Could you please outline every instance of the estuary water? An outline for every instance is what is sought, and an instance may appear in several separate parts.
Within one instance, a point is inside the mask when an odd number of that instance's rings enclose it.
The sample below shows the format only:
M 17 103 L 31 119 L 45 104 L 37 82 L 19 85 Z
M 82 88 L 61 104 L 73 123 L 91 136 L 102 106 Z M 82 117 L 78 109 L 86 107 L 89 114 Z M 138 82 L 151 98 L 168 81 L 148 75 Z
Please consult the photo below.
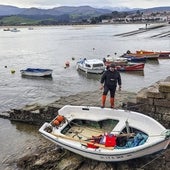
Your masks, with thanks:
M 0 112 L 7 111 L 11 109 L 34 103 L 46 104 L 56 100 L 62 96 L 66 96 L 84 91 L 93 91 L 99 89 L 100 84 L 99 82 L 100 76 L 91 75 L 87 75 L 77 71 L 76 68 L 76 62 L 81 58 L 85 58 L 90 59 L 95 58 L 102 59 L 108 55 L 120 56 L 128 50 L 134 52 L 137 50 L 170 51 L 170 37 L 154 38 L 150 38 L 154 35 L 157 35 L 163 32 L 169 31 L 170 26 L 164 27 L 128 37 L 116 36 L 114 35 L 135 30 L 146 26 L 141 24 L 131 25 L 126 25 L 109 25 L 69 26 L 43 27 L 35 27 L 32 31 L 25 27 L 19 28 L 20 32 L 3 31 L 3 28 L 0 29 L 0 99 Z M 12 155 L 16 155 L 20 153 L 25 143 L 39 138 L 38 128 L 33 126 L 17 123 L 12 123 L 8 120 L 0 119 L 0 134 L 1 138 L 0 142 L 1 148 L 0 161 L 2 162 Z M 146 87 L 160 80 L 170 76 L 170 59 L 160 59 L 162 60 L 146 62 L 145 67 L 143 72 L 123 72 L 121 73 L 123 85 L 121 89 L 133 92 L 138 92 L 141 88 Z M 44 79 L 22 78 L 19 71 L 28 67 L 41 68 L 48 68 L 53 69 L 53 74 L 52 79 Z M 66 60 L 70 62 L 70 68 L 64 68 Z M 10 73 L 15 70 L 15 73 Z

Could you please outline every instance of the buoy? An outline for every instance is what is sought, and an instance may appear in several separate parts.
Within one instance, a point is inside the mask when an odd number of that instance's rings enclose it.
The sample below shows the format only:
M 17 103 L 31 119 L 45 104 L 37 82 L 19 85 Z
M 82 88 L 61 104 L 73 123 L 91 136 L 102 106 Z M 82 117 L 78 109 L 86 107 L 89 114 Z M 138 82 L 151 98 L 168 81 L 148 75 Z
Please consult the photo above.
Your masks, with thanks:
M 14 74 L 15 72 L 15 70 L 11 70 L 11 73 Z
M 68 61 L 65 62 L 65 67 L 69 67 L 70 66 L 70 62 Z

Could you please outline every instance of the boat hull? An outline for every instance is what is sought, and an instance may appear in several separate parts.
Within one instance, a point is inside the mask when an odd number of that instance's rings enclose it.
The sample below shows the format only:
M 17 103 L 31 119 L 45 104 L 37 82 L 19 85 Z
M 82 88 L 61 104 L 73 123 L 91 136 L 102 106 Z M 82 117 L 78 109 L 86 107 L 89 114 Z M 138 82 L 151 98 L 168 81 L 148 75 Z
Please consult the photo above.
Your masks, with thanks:
M 159 59 L 170 59 L 170 52 L 166 51 L 162 52 L 160 52 Z
M 127 55 L 123 55 L 122 58 L 126 58 L 128 62 L 146 62 L 146 58 L 144 57 L 138 57 Z
M 170 57 L 170 51 L 162 51 L 158 52 L 148 51 L 142 50 L 140 51 L 136 51 L 137 54 L 147 55 L 147 56 L 152 58 L 152 56 L 153 58 L 155 54 L 155 57 L 157 53 L 159 59 L 169 59 Z
M 104 69 L 92 69 L 86 68 L 80 65 L 78 65 L 77 68 L 78 69 L 87 73 L 96 74 L 102 74 L 104 71 Z
M 20 70 L 22 76 L 39 77 L 51 77 L 52 75 L 52 70 L 50 69 L 29 69 L 31 68 L 24 70 Z
M 155 52 L 149 51 L 139 50 L 141 51 L 137 51 L 134 53 L 129 52 L 131 51 L 126 51 L 128 52 L 123 55 L 123 56 L 128 57 L 142 58 L 149 59 L 158 59 L 160 54 L 159 52 Z
M 132 63 L 130 64 L 118 66 L 116 66 L 116 69 L 119 71 L 143 71 L 144 69 L 145 64 L 143 63 L 138 63 L 134 64 Z
M 79 60 L 81 61 L 77 62 L 76 68 L 77 66 L 77 70 L 79 70 L 83 71 L 87 73 L 96 74 L 101 74 L 103 73 L 105 69 L 105 65 L 104 65 L 103 61 L 96 59 L 92 59 L 86 60 L 88 59 L 82 59 L 84 60 Z
M 132 151 L 126 151 L 128 152 L 124 153 L 115 154 L 113 150 L 113 153 L 112 151 L 108 153 L 104 153 L 99 150 L 95 149 L 87 150 L 87 148 L 82 146 L 82 147 L 78 149 L 79 148 L 72 147 L 68 144 L 59 141 L 59 140 L 49 137 L 49 136 L 42 133 L 43 136 L 47 139 L 51 141 L 57 145 L 68 150 L 72 152 L 80 155 L 87 158 L 93 159 L 98 161 L 111 162 L 118 162 L 125 161 L 142 157 L 153 154 L 159 152 L 163 151 L 169 144 L 169 140 L 165 140 L 155 145 L 142 149 L 131 152 Z
M 132 53 L 126 56 L 128 56 L 137 57 L 135 58 L 140 58 L 153 59 L 158 59 L 159 55 L 159 53 L 149 54 L 142 54 Z

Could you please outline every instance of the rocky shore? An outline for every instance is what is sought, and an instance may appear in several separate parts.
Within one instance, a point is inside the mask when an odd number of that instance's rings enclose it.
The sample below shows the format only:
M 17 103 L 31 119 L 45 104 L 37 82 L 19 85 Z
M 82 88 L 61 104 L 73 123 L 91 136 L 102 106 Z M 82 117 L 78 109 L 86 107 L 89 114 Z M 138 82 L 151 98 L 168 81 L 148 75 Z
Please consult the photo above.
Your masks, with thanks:
M 128 161 L 112 163 L 100 162 L 88 159 L 75 154 L 61 148 L 46 140 L 42 136 L 42 140 L 37 143 L 31 144 L 33 143 L 27 144 L 26 152 L 21 155 L 19 159 L 13 160 L 5 163 L 10 165 L 7 169 L 14 165 L 20 170 L 39 170 L 37 169 L 46 170 L 105 170 L 103 169 L 112 170 L 125 170 L 123 169 L 130 170 L 150 170 L 154 169 L 157 170 L 161 169 L 167 170 L 170 166 L 170 147 L 164 153 L 160 153 L 153 155 Z M 37 104 L 33 105 L 29 105 L 22 108 L 13 109 L 10 113 L 6 113 L 5 116 L 10 118 L 11 120 L 22 121 L 29 123 L 41 125 L 44 121 L 48 121 L 55 117 L 57 113 L 58 109 L 62 107 L 67 104 L 73 105 L 96 106 L 100 106 L 102 91 L 95 91 L 93 92 L 85 92 L 70 96 L 62 97 L 57 101 L 46 106 L 41 106 Z M 134 110 L 141 110 L 138 106 L 137 100 L 141 101 L 144 98 L 138 96 L 138 94 L 124 91 L 116 92 L 115 107 L 118 108 L 122 108 L 122 106 L 128 106 Z M 107 98 L 107 103 L 106 107 L 109 107 L 109 95 Z M 142 109 L 144 106 L 142 104 Z

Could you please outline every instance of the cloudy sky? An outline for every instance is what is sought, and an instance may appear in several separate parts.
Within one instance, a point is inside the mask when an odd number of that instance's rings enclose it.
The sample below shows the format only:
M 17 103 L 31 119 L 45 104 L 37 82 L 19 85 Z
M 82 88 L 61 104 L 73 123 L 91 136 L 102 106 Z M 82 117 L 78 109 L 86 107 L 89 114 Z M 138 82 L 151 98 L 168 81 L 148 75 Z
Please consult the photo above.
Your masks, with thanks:
M 76 6 L 89 5 L 89 6 L 101 8 L 102 7 L 120 7 L 139 8 L 148 8 L 162 6 L 170 6 L 170 0 L 0 0 L 0 5 L 10 5 L 19 7 L 23 7 L 27 8 L 31 7 L 46 8 L 51 8 L 61 6 Z

